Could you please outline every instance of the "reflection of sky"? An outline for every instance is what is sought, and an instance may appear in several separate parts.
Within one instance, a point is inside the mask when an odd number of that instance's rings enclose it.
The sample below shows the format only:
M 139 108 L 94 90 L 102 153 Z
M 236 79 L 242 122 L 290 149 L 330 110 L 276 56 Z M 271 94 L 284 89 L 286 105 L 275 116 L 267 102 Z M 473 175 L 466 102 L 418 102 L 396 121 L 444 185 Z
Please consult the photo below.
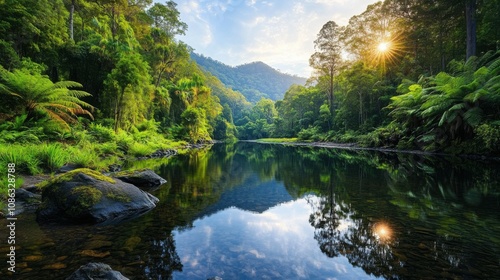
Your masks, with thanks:
M 183 271 L 174 273 L 174 279 L 205 279 L 218 276 L 224 279 L 337 279 L 366 279 L 370 277 L 364 273 L 362 269 L 352 267 L 346 258 L 341 257 L 330 259 L 320 251 L 318 244 L 314 237 L 314 229 L 309 223 L 309 218 L 311 207 L 304 198 L 294 201 L 279 205 L 260 214 L 243 211 L 236 208 L 230 208 L 206 218 L 195 221 L 192 229 L 180 232 L 174 231 L 176 247 L 183 266 Z

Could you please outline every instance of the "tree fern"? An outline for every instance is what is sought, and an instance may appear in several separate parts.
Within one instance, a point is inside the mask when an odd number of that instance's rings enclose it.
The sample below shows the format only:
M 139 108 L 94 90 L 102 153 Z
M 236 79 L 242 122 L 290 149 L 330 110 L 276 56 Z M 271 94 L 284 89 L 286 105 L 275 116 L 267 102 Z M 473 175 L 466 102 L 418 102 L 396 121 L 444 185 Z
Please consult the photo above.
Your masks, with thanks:
M 69 129 L 69 124 L 77 121 L 77 115 L 86 115 L 92 118 L 91 111 L 94 107 L 79 99 L 91 95 L 83 91 L 72 89 L 83 86 L 79 83 L 71 81 L 63 81 L 54 83 L 46 77 L 39 74 L 31 74 L 25 71 L 17 70 L 10 72 L 4 69 L 0 69 L 0 95 L 12 99 L 13 107 L 9 110 L 18 110 L 13 113 L 20 115 L 25 114 L 29 117 L 33 117 L 37 114 L 45 115 L 61 126 Z

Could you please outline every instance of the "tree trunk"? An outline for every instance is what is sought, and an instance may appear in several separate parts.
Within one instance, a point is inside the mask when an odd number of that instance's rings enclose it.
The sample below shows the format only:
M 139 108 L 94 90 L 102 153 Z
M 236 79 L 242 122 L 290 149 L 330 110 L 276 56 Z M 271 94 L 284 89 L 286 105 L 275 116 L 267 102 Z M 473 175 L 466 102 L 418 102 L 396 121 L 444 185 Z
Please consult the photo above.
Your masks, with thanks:
M 330 77 L 329 93 L 328 100 L 329 98 L 330 113 L 333 117 L 334 108 L 333 107 L 333 94 L 334 86 L 333 81 L 334 75 L 334 71 L 333 66 L 331 69 L 330 67 L 329 79 Z
M 361 125 L 362 125 L 363 121 L 363 106 L 362 93 L 360 92 L 358 92 L 359 98 L 359 123 L 358 130 Z
M 74 16 L 75 4 L 75 0 L 72 0 L 71 3 L 70 11 L 69 22 L 69 31 L 70 39 L 73 40 L 74 40 Z
M 476 0 L 466 0 L 465 5 L 466 25 L 467 37 L 466 41 L 467 45 L 466 54 L 466 59 L 468 59 L 472 56 L 476 56 L 476 15 L 475 17 L 476 11 Z
M 117 32 L 116 20 L 115 15 L 116 17 L 115 5 L 113 2 L 112 7 L 112 18 L 111 16 L 112 23 L 111 27 L 112 35 L 113 41 Z
M 115 132 L 117 132 L 119 127 L 120 127 L 121 114 L 122 108 L 122 103 L 126 88 L 123 88 L 119 97 L 118 98 L 117 102 L 115 104 L 114 121 L 115 119 L 114 128 Z

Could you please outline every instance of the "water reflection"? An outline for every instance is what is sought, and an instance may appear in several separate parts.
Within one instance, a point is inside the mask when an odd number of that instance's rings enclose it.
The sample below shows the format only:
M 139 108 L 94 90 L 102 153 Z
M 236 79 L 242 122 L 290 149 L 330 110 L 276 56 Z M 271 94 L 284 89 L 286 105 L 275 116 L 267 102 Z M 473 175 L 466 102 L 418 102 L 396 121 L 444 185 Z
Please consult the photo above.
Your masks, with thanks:
M 495 279 L 500 265 L 500 170 L 499 164 L 471 162 L 458 159 L 429 158 L 420 156 L 312 148 L 303 148 L 240 143 L 234 146 L 219 145 L 172 158 L 156 169 L 168 182 L 153 193 L 161 200 L 157 208 L 136 220 L 110 227 L 39 227 L 32 216 L 23 216 L 20 220 L 17 234 L 22 245 L 18 256 L 21 261 L 19 279 L 63 279 L 81 265 L 91 261 L 105 262 L 132 279 L 205 279 L 216 276 L 226 279 L 324 279 L 328 277 L 342 279 L 383 278 L 391 279 L 436 278 L 474 278 Z M 0 274 L 2 280 L 6 275 L 4 269 Z M 0 244 L 0 250 L 5 250 L 5 244 Z M 6 227 L 3 219 L 0 227 Z
M 325 256 L 318 248 L 313 238 L 314 230 L 308 224 L 308 216 L 310 212 L 310 206 L 305 199 L 299 199 L 270 209 L 260 214 L 241 210 L 236 208 L 231 208 L 213 215 L 196 221 L 193 228 L 188 231 L 178 231 L 174 232 L 179 254 L 184 265 L 182 272 L 175 272 L 173 276 L 177 279 L 205 279 L 216 276 L 227 279 L 324 279 L 328 277 L 340 279 L 364 279 L 371 278 L 358 268 L 354 268 L 344 257 L 332 259 Z
M 376 222 L 373 227 L 373 231 L 374 235 L 379 242 L 382 243 L 389 243 L 391 242 L 393 233 L 391 228 L 388 223 L 384 222 Z

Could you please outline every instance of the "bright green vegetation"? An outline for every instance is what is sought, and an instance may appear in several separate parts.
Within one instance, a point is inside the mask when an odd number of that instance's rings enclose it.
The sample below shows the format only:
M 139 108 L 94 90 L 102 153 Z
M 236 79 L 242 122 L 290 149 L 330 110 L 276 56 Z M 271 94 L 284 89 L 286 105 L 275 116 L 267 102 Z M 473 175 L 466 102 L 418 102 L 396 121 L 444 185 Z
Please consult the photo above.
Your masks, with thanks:
M 92 161 L 92 153 L 108 153 L 118 149 L 133 156 L 143 156 L 154 152 L 161 145 L 174 139 L 196 143 L 216 139 L 220 140 L 235 139 L 236 131 L 232 121 L 232 111 L 241 109 L 249 104 L 242 96 L 225 87 L 214 77 L 202 71 L 189 57 L 190 48 L 175 38 L 188 30 L 172 0 L 162 4 L 146 0 L 136 1 L 58 1 L 11 0 L 0 2 L 0 99 L 0 144 L 25 144 L 52 142 L 59 142 L 88 151 L 90 155 L 79 154 L 71 157 L 84 162 Z M 89 146 L 89 137 L 103 144 L 98 147 Z M 48 163 L 51 170 L 60 163 Z
M 316 70 L 310 86 L 294 85 L 287 90 L 283 99 L 275 102 L 263 98 L 252 108 L 244 112 L 242 117 L 235 119 L 240 139 L 295 137 L 304 140 L 358 143 L 364 146 L 379 146 L 403 149 L 435 151 L 451 153 L 500 154 L 500 54 L 499 50 L 500 34 L 494 27 L 499 25 L 500 1 L 416 1 L 386 0 L 369 6 L 362 14 L 352 17 L 347 26 L 341 27 L 332 21 L 326 23 L 319 32 L 315 41 L 315 53 L 310 56 L 310 65 Z M 351 56 L 345 57 L 343 52 L 348 52 Z

